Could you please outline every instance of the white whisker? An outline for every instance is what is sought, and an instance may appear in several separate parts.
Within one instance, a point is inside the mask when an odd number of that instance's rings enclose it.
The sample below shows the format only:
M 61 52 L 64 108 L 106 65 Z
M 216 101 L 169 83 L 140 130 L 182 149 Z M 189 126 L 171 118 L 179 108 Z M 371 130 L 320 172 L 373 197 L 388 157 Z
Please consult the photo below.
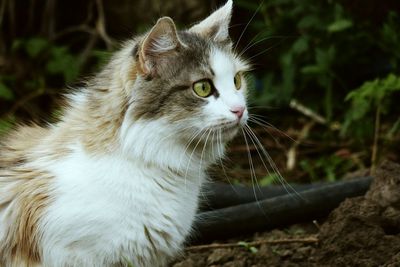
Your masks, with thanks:
M 240 42 L 240 41 L 248 27 L 258 12 L 262 6 L 264 2 L 264 0 L 263 0 L 257 8 L 248 22 L 245 27 L 238 39 L 238 41 L 237 41 L 235 46 L 233 50 L 235 51 L 236 50 L 238 45 Z
M 268 160 L 271 167 L 277 176 L 279 180 L 284 187 L 287 192 L 290 193 L 286 187 L 286 186 L 290 189 L 300 198 L 304 200 L 304 199 L 289 183 L 285 180 L 274 162 L 259 140 L 257 136 L 248 125 L 246 125 L 249 132 L 250 133 L 252 134 L 256 142 L 260 148 L 264 155 Z

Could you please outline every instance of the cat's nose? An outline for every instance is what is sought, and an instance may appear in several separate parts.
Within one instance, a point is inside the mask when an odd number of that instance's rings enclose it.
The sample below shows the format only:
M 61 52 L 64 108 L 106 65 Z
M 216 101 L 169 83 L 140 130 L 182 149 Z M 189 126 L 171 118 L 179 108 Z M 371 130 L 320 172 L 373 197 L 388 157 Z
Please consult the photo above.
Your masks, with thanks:
M 230 111 L 235 114 L 238 118 L 238 119 L 242 119 L 240 118 L 242 117 L 245 110 L 245 107 L 241 106 L 235 106 L 231 108 Z

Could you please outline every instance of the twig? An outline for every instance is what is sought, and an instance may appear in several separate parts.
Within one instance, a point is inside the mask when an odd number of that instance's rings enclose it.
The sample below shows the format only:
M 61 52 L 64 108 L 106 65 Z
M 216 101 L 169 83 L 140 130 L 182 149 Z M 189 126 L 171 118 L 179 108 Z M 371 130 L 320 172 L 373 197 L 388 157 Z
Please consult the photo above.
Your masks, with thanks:
M 51 90 L 48 88 L 44 89 L 36 90 L 26 95 L 22 98 L 15 102 L 13 106 L 5 113 L 0 116 L 0 118 L 6 118 L 13 115 L 22 107 L 33 99 L 45 95 L 50 95 L 57 94 L 55 90 Z
M 341 126 L 339 122 L 335 121 L 336 122 L 329 123 L 328 120 L 309 108 L 300 103 L 297 99 L 292 99 L 289 104 L 290 107 L 296 110 L 306 116 L 312 119 L 316 122 L 323 125 L 327 125 L 331 130 L 339 130 Z
M 98 33 L 106 45 L 108 50 L 112 50 L 113 47 L 115 47 L 115 41 L 107 34 L 105 26 L 106 22 L 105 21 L 105 17 L 103 4 L 102 0 L 96 0 L 96 5 L 98 12 L 98 18 L 96 24 L 96 29 Z
M 298 111 L 304 115 L 311 118 L 312 119 L 318 123 L 325 125 L 327 122 L 327 120 L 323 117 L 307 107 L 302 104 L 295 99 L 292 99 L 289 104 L 290 107 Z
M 5 0 L 1 2 L 0 11 L 0 28 L 2 25 L 3 21 L 6 7 L 7 1 Z
M 381 107 L 380 103 L 378 103 L 376 111 L 375 122 L 374 138 L 373 142 L 371 158 L 371 166 L 370 171 L 372 176 L 375 172 L 377 161 L 378 141 L 379 140 L 380 120 L 380 111 Z
M 47 0 L 45 6 L 44 11 L 44 15 L 42 19 L 42 29 L 44 34 L 50 39 L 52 39 L 55 33 L 56 23 L 56 16 L 55 18 L 56 11 L 55 13 L 56 7 L 56 1 L 52 0 Z
M 308 137 L 309 133 L 316 123 L 313 121 L 307 123 L 303 126 L 303 127 L 298 138 L 297 139 L 290 148 L 287 153 L 287 156 L 286 167 L 288 170 L 292 170 L 295 168 L 297 161 L 297 149 L 300 144 Z
M 312 237 L 302 238 L 283 239 L 271 240 L 263 240 L 250 242 L 246 242 L 246 245 L 251 246 L 259 246 L 265 244 L 274 245 L 278 244 L 299 243 L 304 243 L 309 244 L 318 243 L 318 238 L 314 236 L 310 236 Z M 186 247 L 186 251 L 194 251 L 210 249 L 224 248 L 228 248 L 241 247 L 242 245 L 243 244 L 235 243 L 228 243 L 222 244 L 214 243 L 212 244 L 203 245 L 191 246 L 187 248 Z

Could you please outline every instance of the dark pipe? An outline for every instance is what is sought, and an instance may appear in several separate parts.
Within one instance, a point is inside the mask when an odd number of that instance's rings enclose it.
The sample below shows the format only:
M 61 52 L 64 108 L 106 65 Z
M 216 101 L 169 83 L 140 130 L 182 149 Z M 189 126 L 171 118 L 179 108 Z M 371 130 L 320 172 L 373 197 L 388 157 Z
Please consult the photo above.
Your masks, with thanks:
M 319 187 L 306 190 L 300 193 L 301 197 L 292 194 L 288 194 L 267 199 L 260 201 L 230 207 L 217 210 L 199 213 L 194 226 L 198 236 L 196 242 L 212 240 L 234 236 L 240 234 L 269 229 L 279 226 L 285 225 L 296 222 L 309 221 L 326 215 L 340 204 L 344 199 L 362 195 L 368 190 L 373 177 L 366 177 L 353 180 L 337 182 L 332 184 L 326 184 Z
M 201 211 L 205 211 L 218 209 L 262 200 L 282 195 L 291 194 L 295 196 L 296 192 L 300 192 L 314 188 L 318 188 L 329 183 L 298 184 L 291 184 L 289 188 L 288 184 L 287 186 L 273 185 L 260 187 L 256 185 L 252 186 L 235 185 L 217 182 L 207 184 L 207 186 L 203 191 L 201 203 Z M 336 182 L 328 184 L 335 184 Z

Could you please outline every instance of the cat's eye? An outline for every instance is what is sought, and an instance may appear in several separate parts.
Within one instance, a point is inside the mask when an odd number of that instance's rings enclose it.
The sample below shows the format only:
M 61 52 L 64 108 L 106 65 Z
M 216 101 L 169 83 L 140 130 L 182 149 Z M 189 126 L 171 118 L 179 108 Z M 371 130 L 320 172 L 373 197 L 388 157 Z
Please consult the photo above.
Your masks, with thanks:
M 239 90 L 241 87 L 241 75 L 242 74 L 238 73 L 234 76 L 234 83 L 237 90 Z
M 196 94 L 201 97 L 205 97 L 203 98 L 210 96 L 213 92 L 213 87 L 210 81 L 206 80 L 202 80 L 202 81 L 195 82 L 193 85 L 193 89 Z

